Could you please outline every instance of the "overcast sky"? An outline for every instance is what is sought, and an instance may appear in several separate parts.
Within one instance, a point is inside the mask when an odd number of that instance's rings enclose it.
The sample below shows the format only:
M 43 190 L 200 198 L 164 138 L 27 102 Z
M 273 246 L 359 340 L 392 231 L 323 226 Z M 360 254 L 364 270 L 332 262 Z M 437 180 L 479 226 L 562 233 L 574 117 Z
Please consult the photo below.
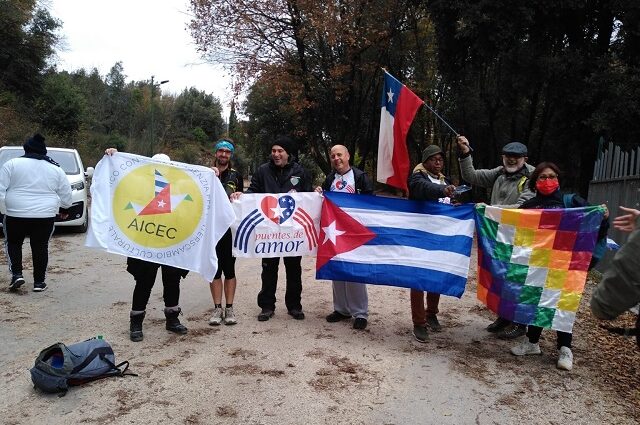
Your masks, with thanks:
M 221 67 L 207 64 L 199 57 L 187 27 L 189 21 L 188 0 L 49 0 L 51 15 L 63 22 L 59 32 L 63 38 L 58 54 L 58 69 L 72 71 L 82 68 L 89 70 L 97 68 L 103 78 L 117 61 L 121 61 L 128 81 L 149 80 L 153 74 L 155 81 L 170 80 L 162 86 L 163 93 L 179 94 L 182 90 L 193 86 L 219 98 L 227 112 L 231 98 L 229 87 L 230 77 Z

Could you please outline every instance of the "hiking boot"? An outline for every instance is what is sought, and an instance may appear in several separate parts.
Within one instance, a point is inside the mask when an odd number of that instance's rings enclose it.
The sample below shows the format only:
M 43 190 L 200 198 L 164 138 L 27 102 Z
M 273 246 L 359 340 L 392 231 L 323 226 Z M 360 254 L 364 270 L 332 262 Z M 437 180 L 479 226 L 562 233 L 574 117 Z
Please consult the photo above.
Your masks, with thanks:
M 505 329 L 496 335 L 500 339 L 509 340 L 517 338 L 526 334 L 527 326 L 522 324 L 517 324 L 515 323 Z
M 134 315 L 130 315 L 130 337 L 131 341 L 138 342 L 143 340 L 142 324 L 146 313 L 144 311 L 143 313 Z
M 33 286 L 33 291 L 36 292 L 41 292 L 46 290 L 47 288 L 47 286 L 45 282 L 35 282 Z
M 177 308 L 177 310 L 172 310 L 170 311 L 166 309 L 164 311 L 166 319 L 166 330 L 170 331 L 175 333 L 184 335 L 189 331 L 185 326 L 181 324 L 178 317 L 182 312 L 180 308 Z
M 25 281 L 22 274 L 14 274 L 11 279 L 10 285 L 9 286 L 9 290 L 12 291 L 16 290 L 25 283 Z
M 274 316 L 274 311 L 266 308 L 263 308 L 261 312 L 258 316 L 258 321 L 267 321 L 272 317 Z
M 295 319 L 298 320 L 302 320 L 306 317 L 305 316 L 302 310 L 289 310 L 288 313 L 291 316 Z
M 428 333 L 426 326 L 416 325 L 414 325 L 413 330 L 413 335 L 417 341 L 421 343 L 425 343 L 429 340 Z
M 353 329 L 360 330 L 364 330 L 367 326 L 367 319 L 360 317 L 362 318 L 356 318 L 354 321 L 353 325 Z
M 506 319 L 499 317 L 496 320 L 486 327 L 486 330 L 491 333 L 497 333 L 503 330 L 512 323 L 512 322 Z
M 532 343 L 527 340 L 525 340 L 518 345 L 511 348 L 510 352 L 514 355 L 518 356 L 533 355 L 538 355 L 542 354 L 540 347 L 538 343 Z
M 559 356 L 557 363 L 557 368 L 562 370 L 566 370 L 568 371 L 572 370 L 573 362 L 573 355 L 571 349 L 565 346 L 563 346 L 558 350 Z
M 225 308 L 225 313 L 224 324 L 227 325 L 233 325 L 237 323 L 237 320 L 234 313 L 233 307 L 227 307 L 229 308 Z
M 223 320 L 223 312 L 222 308 L 218 307 L 214 307 L 213 313 L 208 323 L 213 326 L 217 326 L 221 324 Z
M 433 316 L 427 316 L 426 319 L 426 323 L 429 328 L 434 332 L 439 332 L 443 329 L 439 322 L 436 315 L 431 315 Z
M 341 321 L 350 319 L 352 317 L 350 316 L 344 315 L 336 311 L 333 311 L 332 313 L 326 316 L 326 321 L 330 323 L 333 323 Z

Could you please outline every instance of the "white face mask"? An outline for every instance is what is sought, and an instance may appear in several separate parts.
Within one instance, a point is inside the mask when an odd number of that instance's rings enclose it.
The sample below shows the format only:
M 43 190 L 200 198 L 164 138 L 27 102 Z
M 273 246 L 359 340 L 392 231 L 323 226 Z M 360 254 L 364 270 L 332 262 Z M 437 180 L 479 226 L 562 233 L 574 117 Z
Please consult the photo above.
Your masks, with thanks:
M 503 165 L 507 173 L 512 173 L 516 172 L 521 169 L 526 161 L 527 157 L 515 157 L 504 155 L 502 155 Z

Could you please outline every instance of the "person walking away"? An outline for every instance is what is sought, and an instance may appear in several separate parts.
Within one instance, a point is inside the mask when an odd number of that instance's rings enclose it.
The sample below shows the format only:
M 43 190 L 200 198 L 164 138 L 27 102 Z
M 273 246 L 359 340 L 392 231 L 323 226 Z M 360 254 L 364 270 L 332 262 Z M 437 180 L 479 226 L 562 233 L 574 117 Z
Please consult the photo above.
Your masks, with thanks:
M 44 137 L 38 133 L 25 141 L 23 146 L 25 153 L 22 157 L 12 159 L 6 162 L 0 171 L 0 212 L 4 214 L 3 225 L 5 236 L 5 247 L 11 274 L 9 289 L 14 291 L 24 284 L 22 257 L 22 248 L 25 237 L 29 236 L 33 263 L 33 292 L 41 292 L 47 289 L 46 276 L 48 261 L 48 244 L 53 233 L 56 215 L 60 214 L 63 219 L 67 217 L 66 209 L 72 206 L 72 196 L 71 187 L 65 173 L 54 160 L 48 157 Z

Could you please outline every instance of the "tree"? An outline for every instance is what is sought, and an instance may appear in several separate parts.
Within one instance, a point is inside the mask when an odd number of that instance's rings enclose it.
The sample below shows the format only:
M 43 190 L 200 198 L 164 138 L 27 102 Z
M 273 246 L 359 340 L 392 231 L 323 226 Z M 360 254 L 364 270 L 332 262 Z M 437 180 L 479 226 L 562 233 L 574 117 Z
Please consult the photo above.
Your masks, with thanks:
M 189 137 L 197 127 L 201 128 L 210 140 L 214 139 L 223 134 L 225 130 L 224 121 L 222 117 L 222 105 L 218 99 L 211 95 L 192 87 L 183 91 L 175 100 L 173 107 L 172 128 L 171 137 Z
M 42 92 L 36 103 L 36 108 L 39 120 L 44 128 L 49 131 L 67 139 L 70 145 L 75 145 L 75 137 L 80 129 L 82 116 L 84 111 L 84 99 L 80 91 L 73 85 L 71 77 L 67 72 L 49 74 L 45 80 Z
M 393 41 L 408 30 L 408 20 L 418 20 L 426 16 L 419 2 L 404 0 L 363 0 L 328 2 L 320 2 L 313 0 L 263 0 L 218 2 L 213 0 L 190 0 L 194 18 L 191 25 L 192 35 L 205 56 L 214 61 L 226 63 L 233 67 L 240 81 L 248 83 L 260 81 L 261 85 L 269 87 L 269 96 L 286 99 L 296 118 L 291 134 L 305 145 L 305 149 L 325 172 L 329 171 L 328 150 L 331 145 L 338 143 L 347 145 L 352 152 L 360 151 L 363 162 L 377 145 L 379 86 L 382 65 L 390 63 L 390 58 L 400 56 L 407 52 L 392 50 Z

